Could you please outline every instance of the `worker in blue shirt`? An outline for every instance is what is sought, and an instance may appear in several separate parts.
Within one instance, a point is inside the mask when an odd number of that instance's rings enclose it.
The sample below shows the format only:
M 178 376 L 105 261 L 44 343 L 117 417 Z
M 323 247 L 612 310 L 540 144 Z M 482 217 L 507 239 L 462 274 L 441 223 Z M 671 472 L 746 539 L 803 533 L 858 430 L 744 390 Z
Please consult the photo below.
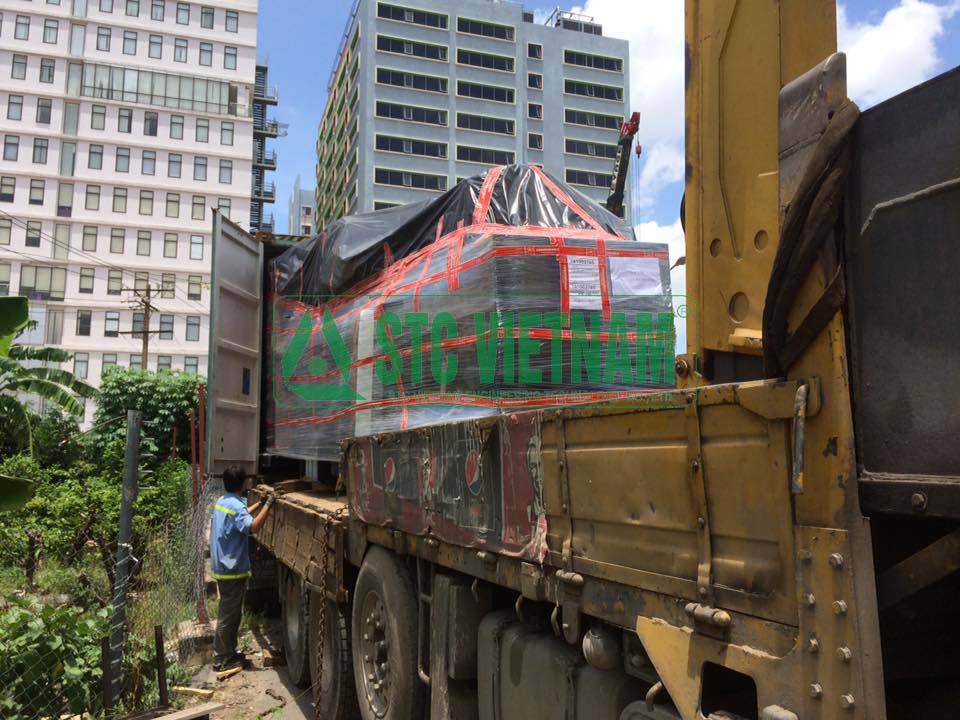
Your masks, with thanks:
M 218 619 L 214 641 L 214 670 L 220 672 L 244 665 L 244 657 L 236 649 L 245 589 L 250 570 L 248 543 L 249 534 L 258 532 L 263 525 L 269 510 L 275 498 L 271 494 L 265 500 L 256 502 L 248 506 L 239 494 L 243 489 L 246 478 L 244 470 L 238 466 L 231 466 L 223 474 L 223 481 L 226 492 L 215 502 L 211 527 L 210 550 L 212 576 L 216 580 L 220 599 Z

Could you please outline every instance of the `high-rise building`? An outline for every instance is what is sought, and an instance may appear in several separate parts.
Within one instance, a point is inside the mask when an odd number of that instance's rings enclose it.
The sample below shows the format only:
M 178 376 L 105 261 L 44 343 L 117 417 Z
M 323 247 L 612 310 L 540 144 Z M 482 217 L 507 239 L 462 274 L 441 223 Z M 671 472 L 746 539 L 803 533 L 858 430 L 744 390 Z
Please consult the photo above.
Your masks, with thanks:
M 607 198 L 620 127 L 629 109 L 628 42 L 603 36 L 601 27 L 590 18 L 557 10 L 544 24 L 518 4 L 491 0 L 358 0 L 352 9 L 330 80 L 328 98 L 317 140 L 317 228 L 344 214 L 368 211 L 427 198 L 494 164 L 537 163 L 598 201 Z
M 313 231 L 314 209 L 314 190 L 301 189 L 301 177 L 297 175 L 292 193 L 289 201 L 288 212 L 288 222 L 287 233 L 293 235 L 310 235 Z
M 257 62 L 252 109 L 253 123 L 253 155 L 252 184 L 249 223 L 251 232 L 261 231 L 274 232 L 274 222 L 272 213 L 266 213 L 264 206 L 275 202 L 276 196 L 275 183 L 266 181 L 266 172 L 277 170 L 277 155 L 275 150 L 270 150 L 267 146 L 267 140 L 285 135 L 285 127 L 268 115 L 268 108 L 276 106 L 278 102 L 278 89 L 270 86 L 268 80 L 268 66 L 266 62 Z
M 0 167 L 0 292 L 25 295 L 39 324 L 34 339 L 63 347 L 74 355 L 72 370 L 97 385 L 103 368 L 113 364 L 206 373 L 212 209 L 216 209 L 243 223 L 249 216 L 253 146 L 252 97 L 256 66 L 257 0 L 211 0 L 210 4 L 164 0 L 0 0 L 0 136 L 4 147 Z M 154 308 L 148 329 L 132 302 L 149 289 Z M 141 357 L 143 330 L 149 330 L 149 357 Z

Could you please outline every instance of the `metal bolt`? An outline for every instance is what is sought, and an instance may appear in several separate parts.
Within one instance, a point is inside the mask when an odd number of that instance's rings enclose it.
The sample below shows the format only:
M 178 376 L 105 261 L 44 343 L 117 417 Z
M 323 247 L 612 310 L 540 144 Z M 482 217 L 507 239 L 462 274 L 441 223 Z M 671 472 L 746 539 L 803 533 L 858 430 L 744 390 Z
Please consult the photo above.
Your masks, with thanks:
M 699 470 L 700 464 L 699 460 L 695 459 L 691 462 L 691 467 L 692 471 L 696 472 Z
M 925 510 L 927 506 L 927 498 L 924 492 L 914 492 L 911 497 L 911 505 L 916 511 L 921 512 Z
M 815 699 L 821 699 L 823 691 L 821 684 L 817 683 L 812 683 L 809 687 L 809 692 L 811 697 Z
M 798 551 L 798 559 L 802 562 L 806 563 L 812 561 L 812 553 L 808 548 L 803 548 Z
M 633 654 L 630 658 L 631 665 L 635 668 L 639 668 L 643 666 L 644 662 L 643 657 L 639 654 Z
M 855 705 L 855 698 L 851 694 L 847 693 L 840 696 L 840 703 L 842 708 L 849 710 L 853 709 Z
M 677 376 L 684 377 L 688 374 L 689 370 L 689 366 L 686 360 L 678 358 L 675 364 L 675 371 Z
M 699 595 L 704 598 L 707 594 L 707 588 L 703 587 L 699 587 Z
M 706 520 L 703 516 L 699 516 L 697 519 L 697 523 L 700 529 L 704 528 L 706 524 Z
M 842 662 L 849 662 L 852 658 L 852 652 L 848 646 L 842 646 L 837 649 L 836 654 L 838 659 Z
M 804 604 L 809 607 L 813 607 L 815 605 L 816 601 L 814 594 L 809 592 L 804 594 L 802 599 Z
M 842 568 L 844 564 L 844 560 L 843 556 L 839 553 L 832 553 L 828 559 L 829 563 L 833 568 L 838 570 Z
M 811 653 L 818 653 L 820 649 L 820 644 L 817 638 L 813 637 L 808 639 L 806 647 L 807 651 Z
M 832 605 L 834 613 L 839 616 L 847 614 L 847 603 L 843 600 L 834 601 Z

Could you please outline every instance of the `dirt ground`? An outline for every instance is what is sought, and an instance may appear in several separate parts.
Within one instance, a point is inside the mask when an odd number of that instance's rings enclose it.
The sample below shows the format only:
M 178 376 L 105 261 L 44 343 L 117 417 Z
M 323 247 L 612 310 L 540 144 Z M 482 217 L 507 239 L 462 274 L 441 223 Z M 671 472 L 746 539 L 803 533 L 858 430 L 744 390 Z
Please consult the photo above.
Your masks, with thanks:
M 205 666 L 192 679 L 190 687 L 215 690 L 211 700 L 191 699 L 187 706 L 213 701 L 225 705 L 224 709 L 211 715 L 214 720 L 313 720 L 314 716 L 310 689 L 296 687 L 289 679 L 285 667 L 263 667 L 265 649 L 273 650 L 275 655 L 280 656 L 281 640 L 278 620 L 244 631 L 238 643 L 240 650 L 246 653 L 250 667 L 231 677 L 221 681 L 217 680 L 211 666 Z

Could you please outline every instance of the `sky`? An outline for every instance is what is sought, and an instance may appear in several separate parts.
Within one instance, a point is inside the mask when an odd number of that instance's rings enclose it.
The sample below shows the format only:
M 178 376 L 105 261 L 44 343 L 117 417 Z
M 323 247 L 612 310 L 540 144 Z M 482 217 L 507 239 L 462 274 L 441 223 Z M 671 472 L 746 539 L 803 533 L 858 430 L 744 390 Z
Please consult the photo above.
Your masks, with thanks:
M 638 140 L 643 146 L 636 203 L 640 235 L 645 241 L 670 243 L 672 260 L 684 253 L 677 211 L 683 190 L 683 0 L 581 0 L 581 4 L 561 6 L 594 16 L 604 27 L 604 34 L 631 41 L 631 106 L 643 114 Z M 286 232 L 288 202 L 297 174 L 306 188 L 313 185 L 316 131 L 324 107 L 327 81 L 338 49 L 352 0 L 262 0 L 259 18 L 259 56 L 269 61 L 271 83 L 280 87 L 280 102 L 274 113 L 278 120 L 288 125 L 287 136 L 275 142 L 279 158 L 279 170 L 275 175 L 278 202 L 273 209 L 277 231 Z M 838 5 L 839 48 L 848 54 L 848 93 L 864 109 L 960 64 L 960 0 L 849 0 Z M 544 18 L 558 2 L 526 1 L 524 6 Z M 673 292 L 683 294 L 683 268 L 675 270 Z

